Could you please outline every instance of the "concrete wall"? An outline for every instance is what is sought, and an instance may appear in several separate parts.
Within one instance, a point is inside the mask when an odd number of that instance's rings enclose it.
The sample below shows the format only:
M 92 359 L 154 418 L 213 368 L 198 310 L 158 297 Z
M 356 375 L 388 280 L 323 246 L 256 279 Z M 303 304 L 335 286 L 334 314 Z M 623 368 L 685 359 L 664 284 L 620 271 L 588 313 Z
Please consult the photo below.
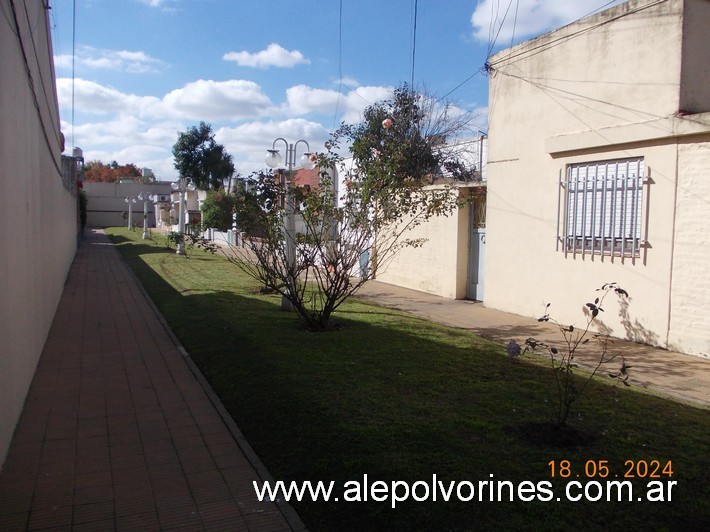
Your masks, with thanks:
M 125 201 L 126 197 L 136 197 L 142 192 L 158 195 L 165 195 L 170 200 L 172 190 L 169 182 L 159 182 L 148 184 L 129 182 L 112 183 L 98 182 L 84 182 L 84 189 L 88 197 L 87 216 L 87 225 L 97 227 L 127 226 L 127 220 L 123 217 L 128 215 L 128 205 Z M 167 220 L 171 206 L 170 201 L 161 204 L 155 205 L 150 202 L 148 204 L 148 227 L 156 227 L 156 220 Z M 143 201 L 137 200 L 131 207 L 133 223 L 135 227 L 142 227 L 143 219 Z
M 685 112 L 695 113 L 708 111 L 710 107 L 710 90 L 706 89 L 710 86 L 710 63 L 708 59 L 708 22 L 710 18 L 710 0 L 688 0 L 685 7 L 686 11 L 683 21 L 683 41 L 681 79 L 681 89 L 679 109 Z
M 383 265 L 377 273 L 377 280 L 387 283 L 422 291 L 453 299 L 462 299 L 466 297 L 468 275 L 470 207 L 466 206 L 459 209 L 448 217 L 440 216 L 423 223 L 404 235 L 405 239 L 424 239 L 424 243 L 418 247 L 404 247 L 398 250 L 392 260 Z M 464 188 L 461 194 L 468 194 Z
M 0 464 L 4 460 L 10 441 L 63 290 L 63 286 L 76 249 L 77 229 L 77 198 L 70 188 L 63 185 L 61 173 L 61 140 L 47 11 L 42 2 L 17 0 L 19 29 L 15 27 L 13 18 L 7 13 L 3 20 L 5 27 L 0 33 L 0 118 L 0 249 L 0 398 Z M 22 46 L 28 63 L 23 59 Z
M 708 167 L 707 150 L 698 139 L 708 132 L 708 115 L 677 118 L 682 94 L 695 94 L 692 101 L 703 103 L 708 87 L 700 73 L 687 79 L 696 86 L 680 88 L 684 41 L 704 46 L 694 52 L 707 58 L 708 44 L 705 31 L 698 37 L 692 28 L 708 28 L 710 18 L 693 25 L 683 25 L 683 6 L 708 2 L 704 0 L 671 0 L 645 9 L 647 1 L 632 1 L 501 52 L 491 58 L 486 275 L 485 305 L 524 315 L 539 316 L 550 301 L 552 315 L 563 322 L 581 323 L 583 305 L 596 296 L 594 290 L 606 282 L 616 281 L 632 295 L 628 308 L 608 304 L 603 318 L 613 335 L 676 348 L 692 353 L 707 353 L 709 326 L 693 335 L 677 328 L 680 321 L 706 325 L 701 317 L 710 303 L 710 290 L 700 290 L 691 300 L 692 280 L 676 276 L 701 254 L 708 263 L 704 253 L 692 248 L 694 238 L 687 236 L 688 224 L 678 225 L 680 219 L 697 224 L 697 231 L 708 233 L 707 202 L 696 182 Z M 569 164 L 641 156 L 651 181 L 644 193 L 644 236 L 649 243 L 638 259 L 592 255 L 570 257 L 557 250 L 559 177 Z M 683 191 L 693 199 L 682 204 Z M 682 233 L 688 242 L 679 247 Z M 696 168 L 687 173 L 683 165 Z
M 670 347 L 676 350 L 710 357 L 710 314 L 708 310 L 710 303 L 710 276 L 707 269 L 710 264 L 710 224 L 707 217 L 710 211 L 710 134 L 703 137 L 689 137 L 681 141 L 678 147 L 678 163 L 679 171 L 676 192 L 676 213 L 674 237 L 674 252 L 672 268 L 672 289 L 670 295 L 670 322 L 667 342 Z M 710 114 L 706 113 L 703 118 L 710 124 Z

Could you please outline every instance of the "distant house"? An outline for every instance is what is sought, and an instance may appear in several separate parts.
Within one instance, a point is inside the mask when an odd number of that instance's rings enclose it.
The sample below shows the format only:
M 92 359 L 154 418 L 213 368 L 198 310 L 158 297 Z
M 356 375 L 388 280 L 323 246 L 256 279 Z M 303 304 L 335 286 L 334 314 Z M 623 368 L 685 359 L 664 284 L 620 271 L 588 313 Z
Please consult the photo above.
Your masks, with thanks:
M 613 335 L 702 356 L 710 355 L 710 216 L 710 38 L 710 3 L 706 0 L 633 0 L 495 54 L 489 61 L 490 80 L 487 239 L 485 305 L 528 316 L 539 316 L 548 301 L 555 316 L 565 323 L 579 322 L 584 303 L 594 296 L 594 289 L 605 282 L 616 281 L 632 295 L 628 306 L 608 305 L 602 319 Z
M 148 227 L 159 227 L 168 225 L 172 189 L 169 182 L 159 182 L 143 183 L 137 182 L 132 179 L 123 179 L 117 182 L 84 182 L 84 190 L 88 198 L 87 213 L 87 225 L 98 227 L 123 226 L 128 225 L 129 206 L 126 199 L 131 201 L 130 215 L 133 225 L 142 228 L 144 204 L 138 196 L 142 193 L 153 196 L 154 200 L 146 200 Z

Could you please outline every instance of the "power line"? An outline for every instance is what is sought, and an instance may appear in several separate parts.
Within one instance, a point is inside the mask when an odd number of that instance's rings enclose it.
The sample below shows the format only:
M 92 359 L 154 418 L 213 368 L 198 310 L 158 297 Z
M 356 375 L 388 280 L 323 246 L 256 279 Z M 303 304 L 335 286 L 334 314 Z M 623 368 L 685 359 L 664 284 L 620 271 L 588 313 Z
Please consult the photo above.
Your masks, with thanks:
M 668 1 L 669 0 L 656 0 L 632 10 L 622 13 L 615 17 L 604 20 L 598 23 L 581 29 L 570 34 L 561 36 L 533 47 L 522 50 L 516 53 L 512 53 L 503 58 L 488 64 L 492 68 L 501 63 L 508 62 L 512 59 L 535 55 L 574 38 L 580 35 L 593 30 L 620 19 L 647 9 Z
M 37 96 L 32 72 L 23 40 L 14 0 L 9 0 L 13 25 L 14 23 L 14 32 L 17 38 L 25 68 L 25 71 L 33 101 L 41 127 L 43 137 L 49 153 L 52 162 L 59 175 L 62 176 L 62 171 L 54 156 L 54 149 L 47 134 L 47 130 Z M 27 30 L 31 32 L 29 25 Z
M 342 94 L 343 79 L 342 66 L 342 32 L 343 10 L 343 0 L 339 0 L 339 11 L 338 34 L 338 65 L 339 79 L 338 92 L 333 121 L 333 130 L 335 127 L 338 115 L 340 99 Z
M 507 7 L 499 26 L 495 36 L 491 42 L 490 37 L 489 38 L 489 47 L 487 53 L 487 58 L 489 58 L 496 43 L 506 19 L 511 6 L 513 0 L 510 0 Z M 498 12 L 496 12 L 495 20 L 498 20 Z M 491 27 L 492 27 L 494 23 L 492 20 Z
M 437 104 L 438 103 L 443 100 L 449 96 L 454 92 L 467 83 L 477 75 L 482 74 L 483 69 L 481 68 L 465 79 L 444 95 L 437 100 Z
M 48 94 L 47 85 L 45 81 L 39 61 L 35 39 L 31 21 L 30 21 L 27 3 L 24 4 L 25 18 L 27 22 L 28 30 L 34 54 L 35 63 L 37 66 L 42 91 L 47 109 L 51 110 L 52 107 L 49 101 Z M 59 125 L 55 123 L 53 114 L 50 112 L 50 118 L 55 136 L 55 137 L 59 143 Z M 44 10 L 48 7 L 43 4 Z M 49 34 L 46 38 L 50 39 Z M 52 91 L 55 89 L 52 86 Z
M 415 69 L 416 47 L 417 26 L 418 6 L 418 0 L 414 0 L 413 22 L 412 41 L 411 66 L 410 86 L 412 90 L 414 89 Z
M 73 0 L 72 11 L 72 76 L 71 103 L 71 124 L 72 150 L 75 146 L 75 134 L 74 130 L 75 126 L 75 69 L 76 47 L 76 0 Z
M 514 43 L 515 35 L 515 33 L 517 24 L 517 20 L 519 7 L 519 0 L 516 0 L 516 5 L 512 31 L 510 48 L 511 46 L 511 49 Z

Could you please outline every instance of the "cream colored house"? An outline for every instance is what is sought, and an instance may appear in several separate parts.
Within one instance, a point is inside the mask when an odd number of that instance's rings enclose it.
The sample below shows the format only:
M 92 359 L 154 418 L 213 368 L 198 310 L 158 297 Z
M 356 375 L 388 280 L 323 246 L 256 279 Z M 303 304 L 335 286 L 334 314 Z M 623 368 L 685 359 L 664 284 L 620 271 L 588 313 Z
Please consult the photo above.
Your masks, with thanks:
M 614 280 L 631 294 L 628 306 L 606 305 L 603 322 L 614 335 L 701 356 L 710 355 L 710 194 L 710 0 L 633 0 L 500 52 L 490 59 L 489 134 L 486 281 L 485 305 L 527 316 L 540 316 L 549 301 L 551 313 L 563 323 L 581 323 L 583 304 L 594 298 L 594 289 Z

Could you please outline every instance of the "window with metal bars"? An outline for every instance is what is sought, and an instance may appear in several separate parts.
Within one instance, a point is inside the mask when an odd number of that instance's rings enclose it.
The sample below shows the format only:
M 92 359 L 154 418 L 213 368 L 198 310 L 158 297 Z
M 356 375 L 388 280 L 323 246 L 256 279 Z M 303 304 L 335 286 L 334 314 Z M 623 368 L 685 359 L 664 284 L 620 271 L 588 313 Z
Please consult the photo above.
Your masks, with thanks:
M 644 175 L 643 157 L 568 165 L 565 180 L 560 179 L 560 204 L 564 198 L 563 222 L 558 224 L 558 250 L 560 242 L 565 254 L 589 254 L 637 257 L 644 242 L 642 238 L 642 208 Z

